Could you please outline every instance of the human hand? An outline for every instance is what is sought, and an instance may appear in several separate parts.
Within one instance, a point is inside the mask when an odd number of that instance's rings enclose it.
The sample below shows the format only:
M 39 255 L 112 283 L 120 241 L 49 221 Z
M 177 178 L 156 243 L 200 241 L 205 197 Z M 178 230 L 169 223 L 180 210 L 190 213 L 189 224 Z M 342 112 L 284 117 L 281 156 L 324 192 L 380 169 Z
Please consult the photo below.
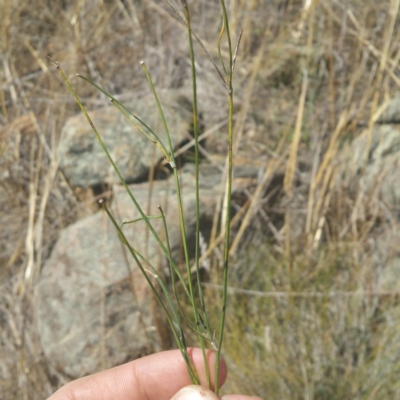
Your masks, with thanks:
M 172 350 L 151 355 L 111 369 L 107 370 L 70 382 L 51 396 L 48 400 L 169 400 L 181 389 L 191 384 L 185 363 L 179 350 Z M 198 373 L 202 385 L 206 388 L 206 374 L 201 350 L 190 348 L 188 352 Z M 215 352 L 207 351 L 207 358 L 212 381 L 214 376 Z M 222 386 L 227 376 L 226 364 L 222 361 L 220 367 L 220 375 L 219 380 Z M 223 396 L 223 400 L 251 400 L 249 396 L 235 395 Z

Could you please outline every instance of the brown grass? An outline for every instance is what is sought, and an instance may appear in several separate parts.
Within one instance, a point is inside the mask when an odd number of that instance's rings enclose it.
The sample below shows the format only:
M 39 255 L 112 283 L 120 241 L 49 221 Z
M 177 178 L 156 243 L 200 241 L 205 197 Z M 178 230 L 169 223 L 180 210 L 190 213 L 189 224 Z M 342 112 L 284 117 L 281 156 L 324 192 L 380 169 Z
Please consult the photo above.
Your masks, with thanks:
M 372 190 L 366 193 L 363 186 L 372 129 L 399 84 L 399 1 L 333 1 L 233 0 L 229 2 L 233 33 L 244 29 L 236 70 L 235 148 L 237 160 L 244 164 L 258 158 L 263 161 L 257 184 L 235 200 L 231 285 L 249 292 L 231 291 L 225 356 L 232 376 L 226 389 L 260 395 L 269 399 L 399 399 L 399 288 L 380 285 L 384 276 L 390 276 L 398 238 L 398 208 L 383 202 L 379 188 L 385 178 L 383 170 Z M 58 169 L 56 151 L 61 128 L 66 119 L 78 111 L 47 57 L 58 60 L 72 79 L 75 72 L 83 73 L 124 99 L 147 90 L 138 61 L 144 57 L 161 91 L 189 85 L 185 43 L 181 43 L 182 29 L 163 1 L 30 1 L 4 0 L 0 5 L 1 48 L 0 97 L 0 398 L 41 399 L 69 380 L 43 355 L 35 325 L 32 289 L 61 229 L 92 211 L 93 198 L 82 203 Z M 218 88 L 211 63 L 199 59 L 199 95 L 209 130 L 224 120 L 224 92 Z M 213 57 L 220 24 L 216 2 L 197 1 L 193 4 L 194 26 Z M 362 134 L 367 138 L 364 162 L 350 181 L 343 178 L 342 164 L 350 142 Z M 218 158 L 225 145 L 223 126 L 207 138 L 208 159 Z M 75 85 L 90 110 L 104 104 L 106 100 L 88 85 Z M 213 259 L 220 240 L 214 236 L 204 256 Z M 220 294 L 214 286 L 207 291 L 210 302 Z

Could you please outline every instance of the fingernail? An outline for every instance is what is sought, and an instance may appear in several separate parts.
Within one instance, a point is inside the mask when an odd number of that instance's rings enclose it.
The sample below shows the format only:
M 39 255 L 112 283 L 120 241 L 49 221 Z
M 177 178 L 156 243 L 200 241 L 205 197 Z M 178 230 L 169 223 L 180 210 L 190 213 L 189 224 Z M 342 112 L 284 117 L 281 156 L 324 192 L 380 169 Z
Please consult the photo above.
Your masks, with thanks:
M 191 385 L 185 387 L 180 390 L 173 396 L 171 400 L 219 400 L 219 397 L 213 392 L 201 386 L 195 385 Z

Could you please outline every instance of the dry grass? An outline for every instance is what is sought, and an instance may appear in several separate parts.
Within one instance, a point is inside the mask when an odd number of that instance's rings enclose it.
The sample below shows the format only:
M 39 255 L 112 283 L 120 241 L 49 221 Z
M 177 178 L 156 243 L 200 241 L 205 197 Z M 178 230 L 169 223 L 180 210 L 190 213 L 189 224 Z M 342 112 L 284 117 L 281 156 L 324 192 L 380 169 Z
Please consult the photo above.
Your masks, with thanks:
M 248 293 L 231 292 L 225 352 L 234 379 L 228 381 L 229 389 L 259 395 L 269 399 L 387 399 L 400 397 L 399 376 L 399 324 L 398 286 L 380 287 L 383 277 L 388 275 L 397 241 L 398 209 L 382 201 L 379 189 L 384 172 L 370 193 L 364 190 L 365 163 L 352 180 L 343 180 L 341 162 L 351 140 L 364 134 L 370 144 L 372 126 L 399 85 L 399 3 L 395 0 L 378 2 L 370 0 L 329 1 L 231 0 L 229 4 L 234 32 L 245 28 L 236 69 L 235 150 L 241 163 L 258 158 L 264 162 L 257 184 L 235 201 L 231 286 L 249 289 Z M 30 1 L 4 0 L 0 5 L 1 48 L 0 87 L 0 367 L 0 398 L 43 399 L 68 379 L 45 358 L 36 333 L 31 292 L 60 230 L 81 216 L 93 212 L 90 198 L 82 203 L 57 168 L 56 150 L 62 123 L 78 110 L 46 57 L 57 59 L 71 76 L 76 72 L 84 73 L 123 99 L 146 90 L 137 60 L 145 59 L 161 89 L 187 87 L 188 74 L 185 43 L 180 44 L 181 28 L 163 1 Z M 199 60 L 200 94 L 209 129 L 224 120 L 224 94 L 218 87 L 209 61 Z M 208 1 L 197 1 L 193 10 L 195 28 L 213 56 L 220 23 L 215 17 L 217 5 Z M 105 104 L 105 99 L 88 86 L 79 85 L 79 94 L 91 109 Z M 223 150 L 225 140 L 217 133 L 206 139 L 211 159 Z M 205 257 L 210 257 L 218 265 L 218 238 L 214 238 Z M 209 288 L 210 301 L 220 292 Z

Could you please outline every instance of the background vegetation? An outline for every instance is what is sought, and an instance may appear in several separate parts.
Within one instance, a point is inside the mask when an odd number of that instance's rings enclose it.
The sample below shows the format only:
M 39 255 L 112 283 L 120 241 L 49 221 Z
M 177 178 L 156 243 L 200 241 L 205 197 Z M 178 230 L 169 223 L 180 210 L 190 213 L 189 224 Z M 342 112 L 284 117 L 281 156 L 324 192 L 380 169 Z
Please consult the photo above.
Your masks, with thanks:
M 313 1 L 281 0 L 230 0 L 231 33 L 244 29 L 236 70 L 235 152 L 237 164 L 260 166 L 259 178 L 235 202 L 229 305 L 224 353 L 231 372 L 225 390 L 259 395 L 267 399 L 391 399 L 400 398 L 400 315 L 395 257 L 398 244 L 398 205 L 385 202 L 379 187 L 385 179 L 384 170 L 370 191 L 365 189 L 363 166 L 348 180 L 343 172 L 344 157 L 352 158 L 351 143 L 371 131 L 388 99 L 398 90 L 399 30 L 398 1 L 346 0 Z M 96 198 L 83 198 L 70 187 L 57 167 L 56 149 L 62 124 L 79 110 L 46 56 L 59 61 L 66 72 L 86 75 L 122 99 L 140 95 L 147 89 L 138 61 L 145 59 L 160 90 L 189 87 L 186 43 L 181 43 L 182 29 L 163 1 L 143 0 L 110 1 L 2 0 L 0 7 L 0 152 L 0 396 L 5 399 L 42 399 L 67 380 L 43 354 L 36 331 L 31 291 L 61 229 L 92 211 Z M 223 121 L 225 96 L 216 83 L 212 67 L 206 59 L 199 60 L 199 89 L 203 112 L 209 128 Z M 218 2 L 200 0 L 192 3 L 193 27 L 212 53 L 220 26 Z M 88 85 L 77 85 L 79 95 L 92 110 L 108 102 Z M 208 157 L 218 159 L 226 144 L 222 129 L 207 140 Z M 207 285 L 207 302 L 217 305 L 221 289 L 212 279 Z M 218 246 L 209 242 L 209 262 L 218 267 Z

